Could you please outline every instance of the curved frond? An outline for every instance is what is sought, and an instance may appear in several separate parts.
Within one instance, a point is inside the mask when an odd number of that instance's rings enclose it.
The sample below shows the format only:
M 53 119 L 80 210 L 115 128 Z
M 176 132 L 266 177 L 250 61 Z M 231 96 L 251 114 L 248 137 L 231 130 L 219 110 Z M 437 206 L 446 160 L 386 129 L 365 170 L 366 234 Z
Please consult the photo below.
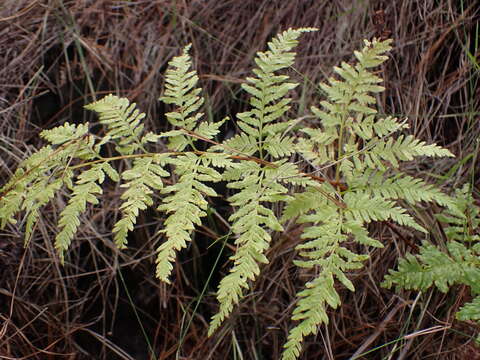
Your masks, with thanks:
M 91 159 L 96 155 L 92 149 L 93 145 L 93 137 L 88 136 L 88 124 L 74 125 L 66 123 L 62 126 L 49 130 L 42 131 L 40 135 L 52 144 L 42 148 L 20 163 L 12 178 L 0 189 L 0 229 L 8 223 L 15 223 L 14 215 L 22 210 L 26 210 L 26 241 L 28 241 L 39 214 L 38 210 L 50 201 L 64 184 L 70 185 L 72 175 L 67 166 L 74 158 Z
M 318 268 L 320 273 L 311 281 L 306 284 L 304 289 L 298 293 L 299 300 L 293 312 L 292 320 L 300 321 L 294 328 L 289 331 L 288 341 L 284 346 L 282 360 L 295 360 L 299 355 L 304 337 L 316 333 L 319 325 L 328 323 L 328 318 L 326 307 L 329 306 L 335 309 L 340 305 L 341 301 L 335 287 L 335 278 L 351 291 L 355 291 L 351 281 L 346 277 L 346 272 L 363 267 L 361 263 L 369 257 L 355 254 L 342 245 L 349 237 L 349 232 L 362 233 L 359 229 L 352 226 L 347 233 L 343 231 L 343 211 L 334 205 L 327 202 L 320 194 L 312 195 L 321 205 L 316 206 L 312 213 L 301 215 L 298 220 L 299 223 L 312 223 L 303 231 L 302 238 L 307 241 L 297 246 L 303 259 L 294 261 L 295 265 L 309 269 Z
M 457 319 L 464 321 L 471 320 L 476 321 L 480 321 L 480 296 L 477 296 L 470 302 L 464 305 L 456 315 Z
M 295 360 L 300 356 L 303 340 L 306 336 L 317 333 L 318 326 L 321 324 L 328 324 L 329 320 L 326 310 L 327 305 L 335 309 L 341 304 L 340 298 L 334 286 L 334 278 L 332 273 L 324 270 L 320 275 L 313 280 L 305 285 L 305 289 L 298 293 L 299 301 L 293 313 L 292 320 L 296 320 L 301 322 L 297 326 L 290 330 L 287 341 L 284 346 L 284 351 L 282 355 L 282 360 Z

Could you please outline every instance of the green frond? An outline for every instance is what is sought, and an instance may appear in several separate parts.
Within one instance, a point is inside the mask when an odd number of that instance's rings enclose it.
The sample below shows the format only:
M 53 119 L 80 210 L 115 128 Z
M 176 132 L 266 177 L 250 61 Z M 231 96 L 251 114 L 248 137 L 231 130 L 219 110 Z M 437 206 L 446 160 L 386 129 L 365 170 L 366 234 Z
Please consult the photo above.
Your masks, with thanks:
M 271 236 L 268 230 L 282 231 L 282 226 L 273 211 L 262 204 L 273 203 L 290 199 L 287 195 L 288 189 L 280 184 L 280 176 L 283 172 L 282 168 L 264 168 L 255 162 L 244 162 L 225 172 L 224 178 L 229 180 L 227 187 L 240 190 L 228 199 L 237 210 L 230 216 L 229 221 L 233 222 L 232 231 L 238 236 L 235 242 L 237 249 L 230 259 L 234 262 L 229 273 L 220 281 L 217 296 L 220 306 L 218 313 L 213 316 L 209 328 L 209 334 L 213 333 L 230 314 L 243 295 L 243 290 L 249 288 L 249 281 L 254 281 L 260 270 L 259 264 L 269 263 L 264 254 L 269 247 Z
M 443 193 L 433 185 L 429 184 L 422 180 L 404 174 L 400 172 L 392 176 L 388 177 L 384 171 L 372 171 L 368 169 L 361 175 L 353 177 L 348 183 L 351 190 L 361 192 L 379 198 L 396 200 L 401 199 L 406 201 L 411 204 L 415 204 L 422 201 L 429 202 L 437 202 L 439 205 L 449 207 L 453 206 L 453 200 L 448 196 Z
M 40 178 L 40 179 L 26 189 L 25 201 L 23 202 L 22 207 L 26 212 L 25 233 L 25 245 L 27 245 L 33 232 L 33 229 L 39 216 L 39 210 L 54 198 L 57 192 L 59 191 L 66 181 L 70 180 L 73 176 L 72 172 L 68 170 L 64 172 L 63 176 L 52 181 L 47 177 Z
M 418 156 L 439 157 L 453 157 L 454 155 L 449 151 L 434 144 L 426 145 L 425 142 L 419 140 L 410 135 L 406 136 L 401 135 L 395 140 L 390 137 L 387 141 L 381 140 L 372 140 L 372 149 L 365 152 L 365 162 L 368 164 L 376 164 L 378 161 L 383 160 L 389 161 L 394 167 L 398 167 L 398 161 L 409 161 Z
M 217 196 L 217 193 L 210 187 L 204 184 L 204 182 L 219 182 L 222 178 L 221 174 L 209 166 L 208 158 L 202 158 L 192 153 L 188 153 L 184 156 L 180 156 L 174 159 L 169 159 L 169 163 L 175 167 L 174 171 L 179 177 L 176 183 L 163 188 L 161 192 L 166 195 L 162 203 L 157 209 L 164 212 L 168 215 L 164 223 L 164 228 L 160 232 L 165 234 L 166 240 L 159 246 L 158 250 L 156 274 L 159 279 L 168 283 L 177 251 L 186 247 L 191 240 L 192 233 L 196 225 L 201 225 L 201 218 L 207 215 L 206 211 L 208 207 L 208 203 L 204 196 Z
M 464 284 L 469 286 L 473 295 L 477 295 L 472 302 L 465 304 L 456 315 L 457 319 L 479 321 L 480 317 L 480 273 L 480 251 L 478 231 L 480 208 L 474 203 L 470 187 L 466 185 L 462 188 L 456 190 L 456 196 L 441 214 L 437 216 L 439 223 L 445 226 L 444 232 L 447 237 L 446 249 L 442 249 L 429 243 L 425 242 L 421 245 L 419 255 L 406 254 L 405 258 L 400 259 L 397 270 L 390 270 L 381 286 L 390 288 L 394 285 L 398 288 L 413 289 L 422 291 L 434 286 L 443 292 L 447 292 L 452 285 L 459 284 Z
M 387 57 L 383 55 L 385 53 L 391 50 L 391 44 L 393 40 L 389 39 L 382 41 L 376 39 L 371 40 L 373 41 L 364 40 L 365 46 L 361 51 L 354 51 L 354 54 L 358 61 L 361 68 L 366 69 L 378 66 L 388 59 Z
M 259 66 L 252 71 L 257 77 L 247 77 L 247 84 L 242 84 L 242 89 L 251 95 L 249 100 L 252 110 L 237 114 L 238 120 L 237 124 L 242 132 L 235 140 L 227 143 L 229 147 L 248 154 L 258 151 L 263 157 L 263 151 L 267 151 L 274 159 L 290 155 L 293 149 L 293 139 L 282 136 L 281 132 L 285 130 L 286 126 L 275 126 L 274 122 L 281 118 L 290 108 L 290 99 L 285 96 L 299 84 L 288 82 L 289 77 L 285 75 L 279 75 L 275 73 L 290 66 L 294 63 L 295 53 L 291 51 L 298 43 L 297 39 L 302 33 L 315 30 L 310 28 L 294 30 L 290 29 L 280 34 L 268 44 L 269 50 L 265 52 L 258 52 L 254 62 Z
M 408 123 L 404 122 L 405 123 L 399 123 L 398 119 L 390 116 L 379 119 L 372 123 L 372 128 L 375 134 L 380 138 L 394 133 L 400 130 L 404 129 L 408 129 L 409 127 Z
M 44 130 L 40 133 L 40 137 L 42 137 L 53 145 L 61 145 L 70 141 L 76 140 L 81 138 L 88 134 L 89 130 L 89 125 L 88 123 L 76 125 L 67 122 L 62 125 L 51 129 Z
M 318 326 L 322 324 L 328 324 L 328 316 L 326 310 L 327 305 L 335 309 L 341 304 L 340 298 L 335 288 L 335 278 L 351 291 L 354 291 L 354 286 L 345 274 L 346 271 L 361 268 L 363 262 L 369 256 L 356 254 L 340 245 L 348 240 L 348 234 L 352 232 L 365 236 L 364 232 L 360 231 L 359 225 L 351 223 L 346 233 L 342 233 L 343 212 L 322 200 L 320 195 L 311 194 L 324 205 L 314 207 L 313 213 L 302 215 L 298 218 L 299 223 L 312 223 L 312 225 L 305 228 L 301 237 L 306 241 L 296 247 L 303 259 L 294 261 L 295 265 L 306 268 L 320 268 L 320 273 L 314 280 L 307 283 L 304 289 L 299 292 L 297 296 L 299 300 L 293 312 L 292 320 L 300 321 L 289 333 L 288 340 L 284 347 L 284 352 L 281 360 L 293 360 L 299 356 L 303 339 L 310 334 L 316 334 Z
M 308 135 L 308 139 L 303 138 L 298 141 L 296 145 L 296 150 L 307 160 L 313 165 L 317 166 L 321 166 L 335 161 L 335 151 L 332 146 L 339 135 L 335 133 L 328 133 L 320 129 L 313 129 L 307 128 L 301 131 Z
M 287 202 L 282 215 L 281 222 L 284 222 L 290 219 L 295 219 L 295 218 L 308 212 L 309 211 L 318 207 L 317 191 L 314 188 L 310 187 L 304 192 L 297 192 L 293 195 L 291 200 Z
M 341 304 L 340 298 L 334 286 L 334 278 L 332 273 L 326 270 L 313 280 L 305 285 L 305 289 L 297 294 L 299 301 L 293 313 L 292 320 L 296 320 L 301 322 L 296 326 L 290 330 L 287 341 L 284 346 L 284 351 L 282 355 L 282 360 L 295 360 L 300 356 L 303 340 L 306 336 L 317 333 L 318 326 L 321 324 L 328 324 L 329 320 L 326 310 L 327 305 L 335 309 Z
M 199 120 L 203 117 L 203 113 L 197 112 L 204 103 L 204 99 L 200 96 L 202 89 L 196 87 L 198 80 L 198 76 L 195 70 L 191 70 L 192 66 L 190 55 L 187 53 L 192 45 L 187 45 L 183 50 L 182 55 L 173 58 L 169 63 L 165 78 L 165 89 L 164 96 L 158 98 L 166 104 L 171 104 L 175 105 L 174 111 L 166 113 L 167 120 L 174 126 L 193 132 L 207 139 L 212 139 L 218 132 L 221 125 L 225 120 L 215 123 L 202 122 L 198 124 Z M 181 133 L 170 132 L 162 136 L 170 136 L 168 148 L 178 151 L 183 151 L 188 145 L 192 145 L 197 139 Z
M 354 221 L 345 221 L 342 225 L 342 231 L 346 234 L 350 234 L 354 237 L 354 241 L 362 245 L 380 248 L 383 248 L 384 246 L 381 242 L 368 236 L 368 232 L 362 222 Z
M 80 223 L 80 215 L 86 211 L 87 202 L 94 205 L 99 203 L 97 196 L 102 193 L 102 188 L 98 185 L 103 183 L 105 176 L 104 163 L 94 165 L 89 169 L 83 172 L 79 175 L 74 187 L 72 195 L 67 205 L 61 213 L 58 226 L 61 230 L 57 235 L 55 241 L 55 247 L 59 254 L 61 262 L 64 263 L 64 252 L 68 249 Z
M 198 124 L 194 131 L 195 133 L 196 134 L 204 138 L 208 139 L 212 139 L 220 132 L 220 128 L 223 124 L 226 121 L 230 119 L 227 117 L 222 120 L 217 122 L 208 122 L 204 121 Z
M 389 287 L 395 285 L 407 289 L 425 290 L 434 285 L 442 292 L 447 292 L 450 286 L 459 282 L 465 277 L 463 261 L 459 262 L 434 246 L 425 242 L 420 249 L 420 254 L 415 256 L 408 253 L 404 259 L 400 259 L 397 271 L 389 270 L 389 274 L 385 275 L 385 280 L 382 286 Z
M 16 223 L 14 215 L 23 210 L 27 211 L 26 218 L 26 241 L 30 237 L 34 224 L 38 217 L 38 210 L 49 202 L 59 188 L 64 184 L 68 186 L 71 182 L 71 175 L 67 168 L 67 164 L 76 158 L 84 159 L 92 159 L 96 154 L 92 149 L 94 141 L 92 136 L 88 136 L 88 124 L 75 126 L 68 123 L 61 127 L 42 131 L 41 136 L 53 145 L 45 146 L 20 163 L 12 178 L 0 189 L 0 228 L 4 228 L 7 223 Z
M 281 135 L 275 135 L 273 136 L 267 136 L 264 148 L 269 155 L 274 159 L 283 158 L 290 155 L 294 153 L 295 149 L 294 143 L 295 139 L 292 137 L 287 136 L 282 138 Z
M 43 178 L 43 174 L 48 171 L 49 167 L 47 164 L 52 156 L 54 149 L 50 146 L 45 146 L 25 160 L 20 164 L 12 177 L 0 190 L 0 228 L 4 228 L 8 223 L 15 224 L 16 222 L 14 216 L 21 211 L 24 200 L 29 198 L 26 194 L 27 189 L 31 183 Z
M 141 137 L 143 132 L 144 126 L 141 122 L 145 118 L 145 114 L 140 112 L 136 107 L 135 103 L 130 103 L 128 99 L 109 94 L 105 97 L 93 103 L 86 105 L 85 109 L 95 111 L 99 116 L 99 121 L 108 128 L 105 139 L 115 140 L 116 144 L 116 149 L 120 154 L 125 155 L 131 154 L 142 147 Z
M 256 139 L 256 138 L 250 136 L 245 133 L 242 133 L 224 141 L 221 146 L 216 146 L 212 147 L 212 150 L 218 150 L 222 151 L 236 155 L 239 154 L 248 155 L 250 156 L 256 153 L 258 149 L 258 145 Z
M 348 192 L 343 199 L 347 206 L 346 215 L 347 219 L 363 223 L 368 223 L 372 221 L 382 221 L 390 219 L 402 225 L 409 226 L 419 231 L 426 232 L 424 228 L 417 224 L 411 216 L 405 213 L 405 209 L 395 205 L 394 201 L 387 200 L 381 197 L 371 197 L 364 193 L 358 193 Z
M 470 302 L 464 305 L 456 315 L 456 316 L 458 320 L 467 321 L 467 320 L 480 321 L 480 296 L 477 296 Z
M 160 157 L 152 158 L 138 158 L 134 160 L 132 168 L 122 173 L 122 179 L 126 182 L 120 186 L 127 189 L 120 198 L 124 201 L 120 207 L 122 213 L 122 217 L 115 225 L 113 229 L 115 244 L 121 249 L 126 247 L 128 232 L 133 230 L 140 210 L 144 210 L 153 205 L 152 193 L 156 190 L 161 190 L 163 186 L 162 178 L 171 175 L 163 169 L 162 164 L 163 159 Z
M 480 242 L 480 207 L 476 206 L 469 187 L 467 183 L 463 188 L 456 190 L 455 198 L 455 202 L 442 213 L 435 216 L 441 223 L 445 224 L 444 232 L 448 239 L 465 242 Z

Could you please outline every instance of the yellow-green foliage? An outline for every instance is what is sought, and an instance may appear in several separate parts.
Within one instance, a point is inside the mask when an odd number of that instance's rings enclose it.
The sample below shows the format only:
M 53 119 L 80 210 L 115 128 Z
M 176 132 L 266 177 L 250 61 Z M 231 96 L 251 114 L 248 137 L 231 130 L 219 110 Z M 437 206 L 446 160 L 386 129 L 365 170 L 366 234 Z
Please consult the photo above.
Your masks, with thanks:
M 284 221 L 295 220 L 304 227 L 295 266 L 314 270 L 315 275 L 300 291 L 292 318 L 295 322 L 284 347 L 283 360 L 293 360 L 299 356 L 304 336 L 316 333 L 319 325 L 328 323 L 327 306 L 337 309 L 341 301 L 335 286 L 337 281 L 353 292 L 354 287 L 348 276 L 349 271 L 361 268 L 368 255 L 354 253 L 346 244 L 353 242 L 366 246 L 381 247 L 381 242 L 368 236 L 367 225 L 373 221 L 392 221 L 424 233 L 428 232 L 409 214 L 407 206 L 420 202 L 434 202 L 451 209 L 455 208 L 450 198 L 431 185 L 402 172 L 399 163 L 421 157 L 453 156 L 449 151 L 398 132 L 407 129 L 407 125 L 390 116 L 382 117 L 377 115 L 375 94 L 383 91 L 382 79 L 372 71 L 388 58 L 384 54 L 390 50 L 390 41 L 365 41 L 364 49 L 355 52 L 356 62 L 334 68 L 336 75 L 320 86 L 327 97 L 310 111 L 317 117 L 316 128 L 303 125 L 298 133 L 291 130 L 301 125 L 288 117 L 291 101 L 290 94 L 297 85 L 282 71 L 292 66 L 296 55 L 294 50 L 300 35 L 315 29 L 288 29 L 268 43 L 268 51 L 257 53 L 255 70 L 242 86 L 249 96 L 250 109 L 237 115 L 238 134 L 222 143 L 213 141 L 225 119 L 216 123 L 203 120 L 201 89 L 197 87 L 198 76 L 192 68 L 188 45 L 181 55 L 172 60 L 166 74 L 165 94 L 159 99 L 172 108 L 166 116 L 173 129 L 160 134 L 145 133 L 142 122 L 145 115 L 126 99 L 110 95 L 85 107 L 98 113 L 100 121 L 106 128 L 105 137 L 98 139 L 89 134 L 88 124 L 76 126 L 69 124 L 42 132 L 42 137 L 50 143 L 22 163 L 10 181 L 2 187 L 0 202 L 0 226 L 15 221 L 15 213 L 26 212 L 26 239 L 30 237 L 41 207 L 47 204 L 64 185 L 70 190 L 70 200 L 61 213 L 55 245 L 62 260 L 89 204 L 97 205 L 105 175 L 123 188 L 120 218 L 113 227 L 113 238 L 119 248 L 127 247 L 127 233 L 134 230 L 139 212 L 153 206 L 165 214 L 162 231 L 163 240 L 157 251 L 157 278 L 168 283 L 177 252 L 192 242 L 193 232 L 207 214 L 208 197 L 218 196 L 211 184 L 223 181 L 233 194 L 228 199 L 233 209 L 229 219 L 235 238 L 236 251 L 230 257 L 232 263 L 228 273 L 220 282 L 217 293 L 220 309 L 212 318 L 209 331 L 210 336 L 230 314 L 269 260 L 266 256 L 274 232 L 282 232 Z M 161 153 L 148 153 L 148 143 L 166 139 L 169 151 Z M 118 156 L 104 159 L 100 150 L 109 143 L 114 143 Z M 120 173 L 113 167 L 114 159 L 127 162 L 126 170 Z M 386 281 L 407 284 L 400 281 L 400 275 L 391 275 Z M 432 279 L 413 284 L 422 287 L 438 280 Z M 310 175 L 301 172 L 306 163 L 313 171 Z M 331 178 L 319 181 L 319 173 L 331 174 Z M 283 215 L 278 218 L 273 208 L 283 208 Z M 424 266 L 412 260 L 400 264 Z M 292 154 L 305 162 L 292 161 Z M 195 145 L 203 142 L 201 152 Z M 164 178 L 176 179 L 165 184 Z
M 418 255 L 407 254 L 405 258 L 400 259 L 397 271 L 390 270 L 389 274 L 385 276 L 384 287 L 391 287 L 395 285 L 400 288 L 420 290 L 424 291 L 433 286 L 446 293 L 451 286 L 458 284 L 468 285 L 474 297 L 472 301 L 464 305 L 456 315 L 459 320 L 472 320 L 480 323 L 480 209 L 474 202 L 471 189 L 467 185 L 457 191 L 454 205 L 437 216 L 438 221 L 445 225 L 444 232 L 447 237 L 446 245 L 444 249 L 426 242 L 422 244 Z M 476 340 L 480 342 L 480 335 Z

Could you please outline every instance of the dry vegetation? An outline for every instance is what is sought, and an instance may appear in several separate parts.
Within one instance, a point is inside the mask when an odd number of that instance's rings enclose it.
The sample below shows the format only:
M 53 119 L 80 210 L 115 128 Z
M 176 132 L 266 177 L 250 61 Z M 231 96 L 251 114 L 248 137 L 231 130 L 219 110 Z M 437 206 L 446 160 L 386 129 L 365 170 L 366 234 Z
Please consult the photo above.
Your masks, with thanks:
M 249 74 L 255 52 L 263 49 L 269 38 L 286 27 L 318 27 L 319 31 L 302 39 L 294 75 L 300 82 L 294 116 L 305 116 L 305 106 L 317 99 L 315 84 L 329 76 L 332 65 L 348 59 L 364 38 L 391 36 L 394 40 L 392 58 L 383 70 L 387 91 L 380 100 L 381 111 L 407 117 L 416 136 L 446 146 L 459 158 L 412 166 L 410 171 L 436 182 L 449 192 L 464 181 L 477 181 L 476 164 L 479 134 L 480 11 L 473 1 L 449 0 L 350 1 L 262 0 L 140 0 L 136 1 L 80 0 L 1 0 L 0 15 L 0 185 L 9 178 L 20 160 L 43 144 L 38 139 L 39 130 L 70 122 L 96 121 L 81 106 L 112 91 L 137 102 L 148 115 L 146 127 L 159 131 L 167 126 L 159 101 L 166 64 L 189 41 L 207 99 L 207 113 L 216 120 L 243 110 L 239 83 Z M 295 293 L 306 274 L 296 273 L 290 263 L 295 254 L 291 249 L 298 241 L 298 230 L 293 227 L 278 237 L 269 253 L 271 263 L 265 267 L 251 295 L 245 299 L 235 314 L 215 336 L 207 338 L 207 323 L 216 306 L 213 294 L 227 258 L 220 241 L 211 246 L 220 235 L 229 232 L 222 220 L 222 203 L 217 204 L 218 214 L 212 214 L 208 225 L 198 231 L 194 245 L 180 256 L 172 286 L 161 285 L 154 277 L 154 249 L 160 240 L 156 234 L 162 222 L 157 213 L 145 213 L 133 235 L 129 239 L 129 250 L 120 253 L 111 242 L 111 224 L 116 217 L 119 188 L 106 190 L 104 207 L 91 210 L 73 245 L 66 266 L 60 266 L 51 241 L 62 200 L 56 201 L 45 210 L 30 244 L 23 249 L 23 234 L 13 225 L 0 234 L 0 359 L 152 359 L 152 350 L 161 359 L 278 359 L 287 333 Z M 390 224 L 380 224 L 371 229 L 386 247 L 374 252 L 364 271 L 352 275 L 357 293 L 343 292 L 343 308 L 331 314 L 331 323 L 314 338 L 308 338 L 302 359 L 348 359 L 369 352 L 357 359 L 480 359 L 480 350 L 473 345 L 474 324 L 455 322 L 454 313 L 470 293 L 457 286 L 446 295 L 433 291 L 418 296 L 413 292 L 395 293 L 378 287 L 384 275 L 406 251 L 413 251 L 420 239 Z M 440 245 L 444 239 L 431 215 L 434 209 L 424 208 L 418 213 L 438 236 L 430 240 Z

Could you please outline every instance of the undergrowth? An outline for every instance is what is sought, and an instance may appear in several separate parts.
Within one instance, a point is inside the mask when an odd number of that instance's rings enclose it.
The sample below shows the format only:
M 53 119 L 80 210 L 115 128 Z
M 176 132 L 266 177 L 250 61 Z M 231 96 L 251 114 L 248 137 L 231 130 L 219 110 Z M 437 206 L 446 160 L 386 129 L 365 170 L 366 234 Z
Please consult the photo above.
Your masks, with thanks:
M 212 197 L 227 195 L 232 211 L 229 219 L 235 238 L 235 250 L 230 258 L 232 264 L 228 273 L 219 283 L 217 294 L 220 309 L 211 319 L 209 335 L 222 325 L 258 276 L 276 232 L 282 232 L 285 224 L 294 221 L 302 227 L 301 242 L 294 248 L 300 254 L 294 265 L 311 271 L 313 277 L 299 290 L 292 318 L 295 322 L 284 345 L 283 360 L 298 359 L 304 337 L 316 333 L 319 325 L 328 323 L 327 308 L 338 308 L 341 303 L 336 284 L 340 283 L 351 291 L 356 290 L 348 277 L 350 271 L 362 268 L 368 251 L 357 253 L 352 248 L 383 247 L 382 243 L 369 235 L 368 224 L 378 221 L 393 222 L 422 234 L 429 232 L 412 214 L 411 209 L 420 202 L 434 202 L 445 208 L 450 225 L 468 218 L 460 209 L 459 203 L 432 185 L 403 171 L 400 163 L 422 157 L 453 157 L 451 152 L 434 144 L 428 144 L 406 133 L 408 125 L 393 116 L 378 116 L 375 96 L 384 90 L 376 70 L 387 58 L 391 41 L 367 40 L 363 49 L 355 52 L 355 64 L 344 63 L 333 69 L 337 75 L 319 86 L 326 98 L 310 110 L 317 120 L 317 127 L 306 127 L 300 120 L 288 118 L 291 102 L 290 94 L 297 86 L 284 71 L 293 65 L 296 54 L 294 50 L 300 35 L 316 29 L 305 28 L 285 31 L 269 42 L 267 51 L 257 53 L 253 73 L 241 86 L 249 96 L 250 110 L 236 115 L 237 134 L 223 141 L 217 139 L 221 126 L 228 118 L 218 122 L 207 121 L 201 111 L 204 101 L 187 47 L 169 63 L 164 95 L 159 99 L 172 109 L 165 116 L 174 129 L 157 134 L 145 131 L 142 121 L 145 117 L 129 100 L 110 95 L 85 107 L 99 114 L 99 120 L 106 130 L 101 136 L 92 134 L 89 123 L 76 125 L 68 123 L 40 133 L 49 144 L 22 162 L 12 177 L 0 190 L 0 226 L 16 222 L 17 213 L 22 212 L 27 244 L 43 207 L 64 191 L 68 191 L 68 202 L 61 212 L 55 244 L 62 263 L 88 206 L 98 205 L 107 178 L 123 188 L 120 207 L 121 215 L 113 227 L 113 240 L 119 249 L 126 248 L 129 231 L 134 231 L 140 211 L 154 207 L 164 215 L 162 234 L 164 240 L 157 250 L 156 275 L 163 282 L 169 283 L 177 253 L 193 240 L 194 231 L 208 214 Z M 478 246 L 466 247 L 453 236 L 446 254 L 425 243 L 419 257 L 409 256 L 400 262 L 399 270 L 388 275 L 385 284 L 422 289 L 434 284 L 442 290 L 454 283 L 467 283 L 477 293 Z M 437 257 L 454 266 L 468 264 L 472 271 L 457 272 L 449 278 L 443 278 L 441 272 L 428 272 Z M 460 311 L 459 318 L 478 320 L 478 297 Z M 149 152 L 149 143 L 166 142 L 167 150 L 163 152 Z M 117 156 L 105 157 L 104 148 L 111 145 L 116 148 Z M 219 194 L 215 183 L 225 182 L 229 191 Z M 117 166 L 120 160 L 126 163 L 125 169 Z

